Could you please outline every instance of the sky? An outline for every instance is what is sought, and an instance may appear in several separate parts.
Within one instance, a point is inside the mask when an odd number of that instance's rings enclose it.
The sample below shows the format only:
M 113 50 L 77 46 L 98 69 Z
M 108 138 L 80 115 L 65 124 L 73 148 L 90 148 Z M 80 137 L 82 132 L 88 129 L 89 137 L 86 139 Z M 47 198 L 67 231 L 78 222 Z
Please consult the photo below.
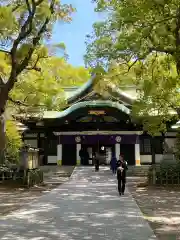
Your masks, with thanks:
M 86 50 L 85 41 L 85 36 L 90 33 L 91 33 L 93 28 L 92 27 L 93 23 L 97 21 L 102 19 L 99 14 L 94 12 L 94 6 L 91 2 L 91 0 L 62 0 L 62 3 L 71 3 L 77 10 L 77 12 L 73 14 L 73 20 L 71 23 L 67 24 L 62 23 L 55 25 L 55 27 L 53 33 L 52 41 L 53 43 L 57 43 L 64 42 L 66 46 L 67 52 L 69 56 L 68 62 L 73 65 L 76 66 L 84 66 L 83 55 L 84 55 Z

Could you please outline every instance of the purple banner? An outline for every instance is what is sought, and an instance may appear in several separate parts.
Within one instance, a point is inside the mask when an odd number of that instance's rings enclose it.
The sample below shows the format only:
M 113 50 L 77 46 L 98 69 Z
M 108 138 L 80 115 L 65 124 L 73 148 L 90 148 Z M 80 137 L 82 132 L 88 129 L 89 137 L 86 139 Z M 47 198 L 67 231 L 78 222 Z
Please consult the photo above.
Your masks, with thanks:
M 61 136 L 60 137 L 60 143 L 63 144 L 75 144 L 79 143 L 83 144 L 90 145 L 98 144 L 98 141 L 100 144 L 109 145 L 118 143 L 125 144 L 135 144 L 136 142 L 137 135 L 63 135 Z

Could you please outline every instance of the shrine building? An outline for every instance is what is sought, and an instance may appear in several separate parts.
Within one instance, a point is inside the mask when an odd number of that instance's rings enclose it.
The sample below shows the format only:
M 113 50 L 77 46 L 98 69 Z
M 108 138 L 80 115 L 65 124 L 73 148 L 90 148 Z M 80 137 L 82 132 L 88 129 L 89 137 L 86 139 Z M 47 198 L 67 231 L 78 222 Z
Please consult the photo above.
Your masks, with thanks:
M 23 139 L 25 143 L 40 149 L 39 153 L 42 159 L 42 165 L 58 164 L 61 165 L 78 165 L 82 164 L 79 154 L 80 148 L 87 148 L 89 155 L 89 164 L 92 164 L 92 155 L 94 151 L 104 152 L 107 165 L 109 163 L 113 152 L 118 159 L 121 153 L 131 166 L 149 165 L 153 163 L 159 163 L 163 157 L 163 144 L 165 140 L 169 147 L 173 147 L 176 134 L 175 130 L 171 129 L 165 134 L 153 138 L 144 131 L 142 125 L 132 120 L 131 115 L 132 104 L 137 99 L 137 94 L 134 87 L 118 88 L 112 84 L 108 85 L 106 93 L 99 93 L 96 89 L 96 77 L 92 77 L 87 83 L 80 87 L 73 87 L 64 89 L 66 95 L 67 107 L 60 112 L 54 111 L 44 112 L 42 118 L 38 119 L 34 117 L 23 122 L 28 128 L 23 134 Z

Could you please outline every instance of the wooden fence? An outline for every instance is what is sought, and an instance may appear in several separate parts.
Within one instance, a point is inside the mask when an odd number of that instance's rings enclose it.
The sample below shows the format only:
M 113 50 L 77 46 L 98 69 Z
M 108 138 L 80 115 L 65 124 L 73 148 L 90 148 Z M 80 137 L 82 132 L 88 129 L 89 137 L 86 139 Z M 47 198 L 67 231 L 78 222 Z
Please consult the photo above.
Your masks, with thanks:
M 149 171 L 148 176 L 148 181 L 150 185 L 180 185 L 180 169 L 178 166 L 177 168 L 173 167 L 174 168 L 153 168 Z

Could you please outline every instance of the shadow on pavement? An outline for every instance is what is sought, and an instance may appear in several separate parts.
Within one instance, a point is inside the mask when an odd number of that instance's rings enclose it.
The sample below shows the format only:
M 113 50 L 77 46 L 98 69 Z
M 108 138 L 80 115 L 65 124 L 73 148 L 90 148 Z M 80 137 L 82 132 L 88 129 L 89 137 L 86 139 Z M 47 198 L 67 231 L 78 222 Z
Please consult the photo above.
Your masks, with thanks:
M 24 208 L 0 220 L 0 239 L 3 240 L 11 239 L 16 240 L 25 240 L 29 239 L 34 240 L 60 240 L 58 239 L 67 240 L 119 240 L 135 240 L 156 239 L 152 231 L 147 223 L 143 218 L 141 213 L 135 202 L 127 190 L 126 196 L 120 197 L 119 196 L 116 189 L 116 183 L 115 178 L 108 169 L 104 167 L 100 169 L 100 172 L 96 172 L 91 168 L 78 167 L 71 177 L 70 181 L 53 190 L 30 204 Z
M 133 177 L 129 177 L 128 180 L 128 187 L 133 196 L 136 200 L 142 211 L 144 213 L 145 219 L 147 219 L 157 235 L 159 240 L 180 240 L 180 204 L 179 200 L 180 196 L 180 187 L 162 187 L 158 186 L 154 187 L 150 186 L 144 187 L 137 187 L 137 183 L 144 182 L 144 179 L 140 177 L 141 178 Z

